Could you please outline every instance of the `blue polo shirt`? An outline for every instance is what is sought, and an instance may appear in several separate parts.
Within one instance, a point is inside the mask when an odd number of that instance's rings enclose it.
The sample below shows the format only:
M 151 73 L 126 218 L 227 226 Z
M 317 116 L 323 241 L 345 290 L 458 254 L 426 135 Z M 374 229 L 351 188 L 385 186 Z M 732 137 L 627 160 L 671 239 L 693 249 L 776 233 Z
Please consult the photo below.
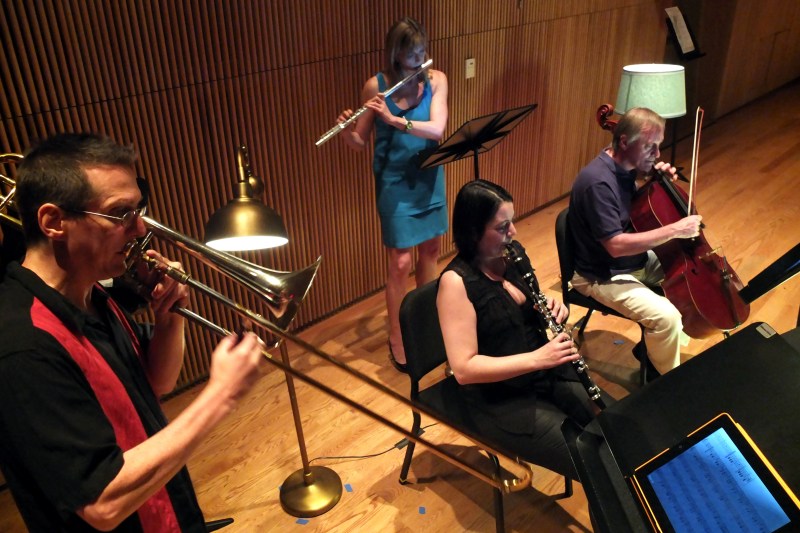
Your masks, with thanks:
M 607 252 L 601 241 L 624 232 L 633 232 L 630 222 L 630 209 L 635 190 L 636 170 L 628 171 L 617 165 L 604 150 L 580 171 L 573 185 L 570 200 L 568 219 L 568 226 L 573 246 L 575 270 L 588 279 L 603 281 L 616 274 L 632 272 L 643 267 L 648 259 L 646 253 L 614 258 Z

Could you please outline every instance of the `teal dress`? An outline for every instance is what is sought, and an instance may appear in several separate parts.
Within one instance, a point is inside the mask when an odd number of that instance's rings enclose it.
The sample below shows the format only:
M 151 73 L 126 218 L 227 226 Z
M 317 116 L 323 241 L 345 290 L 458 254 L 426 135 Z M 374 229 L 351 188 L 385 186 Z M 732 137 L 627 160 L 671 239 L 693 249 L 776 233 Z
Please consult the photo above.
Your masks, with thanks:
M 376 203 L 381 223 L 383 244 L 390 248 L 409 248 L 445 233 L 448 227 L 444 170 L 442 166 L 419 170 L 419 152 L 437 147 L 436 141 L 413 136 L 386 124 L 380 119 L 375 120 L 375 144 L 373 164 L 376 192 Z M 404 117 L 413 122 L 430 120 L 430 110 L 432 95 L 430 83 L 426 80 L 424 84 L 423 96 L 417 106 L 406 110 L 399 108 L 390 98 L 386 98 L 386 104 L 392 115 Z M 383 93 L 387 88 L 383 73 L 377 73 L 378 90 Z

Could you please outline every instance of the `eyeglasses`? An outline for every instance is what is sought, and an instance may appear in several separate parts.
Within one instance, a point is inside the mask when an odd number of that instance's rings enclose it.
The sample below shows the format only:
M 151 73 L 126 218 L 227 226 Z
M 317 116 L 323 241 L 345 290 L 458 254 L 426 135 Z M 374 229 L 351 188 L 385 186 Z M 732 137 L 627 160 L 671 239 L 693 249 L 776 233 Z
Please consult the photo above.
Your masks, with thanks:
M 67 209 L 68 212 L 79 214 L 85 214 L 99 216 L 113 221 L 124 228 L 129 229 L 133 227 L 138 219 L 140 217 L 145 215 L 147 210 L 147 205 L 127 212 L 121 216 L 117 216 L 106 214 L 82 210 L 71 210 Z

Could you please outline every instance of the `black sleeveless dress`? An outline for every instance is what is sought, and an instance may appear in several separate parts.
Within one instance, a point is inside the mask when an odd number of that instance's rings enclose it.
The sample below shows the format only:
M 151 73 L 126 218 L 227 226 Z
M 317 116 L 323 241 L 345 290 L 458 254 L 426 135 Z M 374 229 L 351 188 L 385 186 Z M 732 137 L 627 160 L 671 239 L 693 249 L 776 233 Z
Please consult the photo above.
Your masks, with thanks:
M 583 426 L 592 419 L 586 395 L 571 364 L 531 373 L 500 382 L 459 386 L 461 406 L 453 406 L 465 412 L 481 432 L 522 458 L 576 478 L 560 429 L 561 422 L 569 415 Z M 492 280 L 460 256 L 456 256 L 444 270 L 453 271 L 463 279 L 468 298 L 475 308 L 477 323 L 478 353 L 488 356 L 499 357 L 532 351 L 548 342 L 542 317 L 533 307 L 529 288 L 515 267 L 510 266 L 503 277 L 527 295 L 526 303 L 518 305 L 504 288 L 502 282 Z M 516 240 L 513 244 L 518 253 L 525 253 L 524 249 Z

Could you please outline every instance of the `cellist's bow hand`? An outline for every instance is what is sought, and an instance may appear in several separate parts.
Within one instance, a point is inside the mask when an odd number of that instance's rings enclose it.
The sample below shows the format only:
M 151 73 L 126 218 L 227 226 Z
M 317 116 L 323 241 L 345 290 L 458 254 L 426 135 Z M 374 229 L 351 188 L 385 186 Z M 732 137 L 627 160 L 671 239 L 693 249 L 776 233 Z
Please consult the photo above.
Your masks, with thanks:
M 671 224 L 673 230 L 675 234 L 673 238 L 680 238 L 684 239 L 693 238 L 699 236 L 702 226 L 701 222 L 703 217 L 699 215 L 689 215 Z

